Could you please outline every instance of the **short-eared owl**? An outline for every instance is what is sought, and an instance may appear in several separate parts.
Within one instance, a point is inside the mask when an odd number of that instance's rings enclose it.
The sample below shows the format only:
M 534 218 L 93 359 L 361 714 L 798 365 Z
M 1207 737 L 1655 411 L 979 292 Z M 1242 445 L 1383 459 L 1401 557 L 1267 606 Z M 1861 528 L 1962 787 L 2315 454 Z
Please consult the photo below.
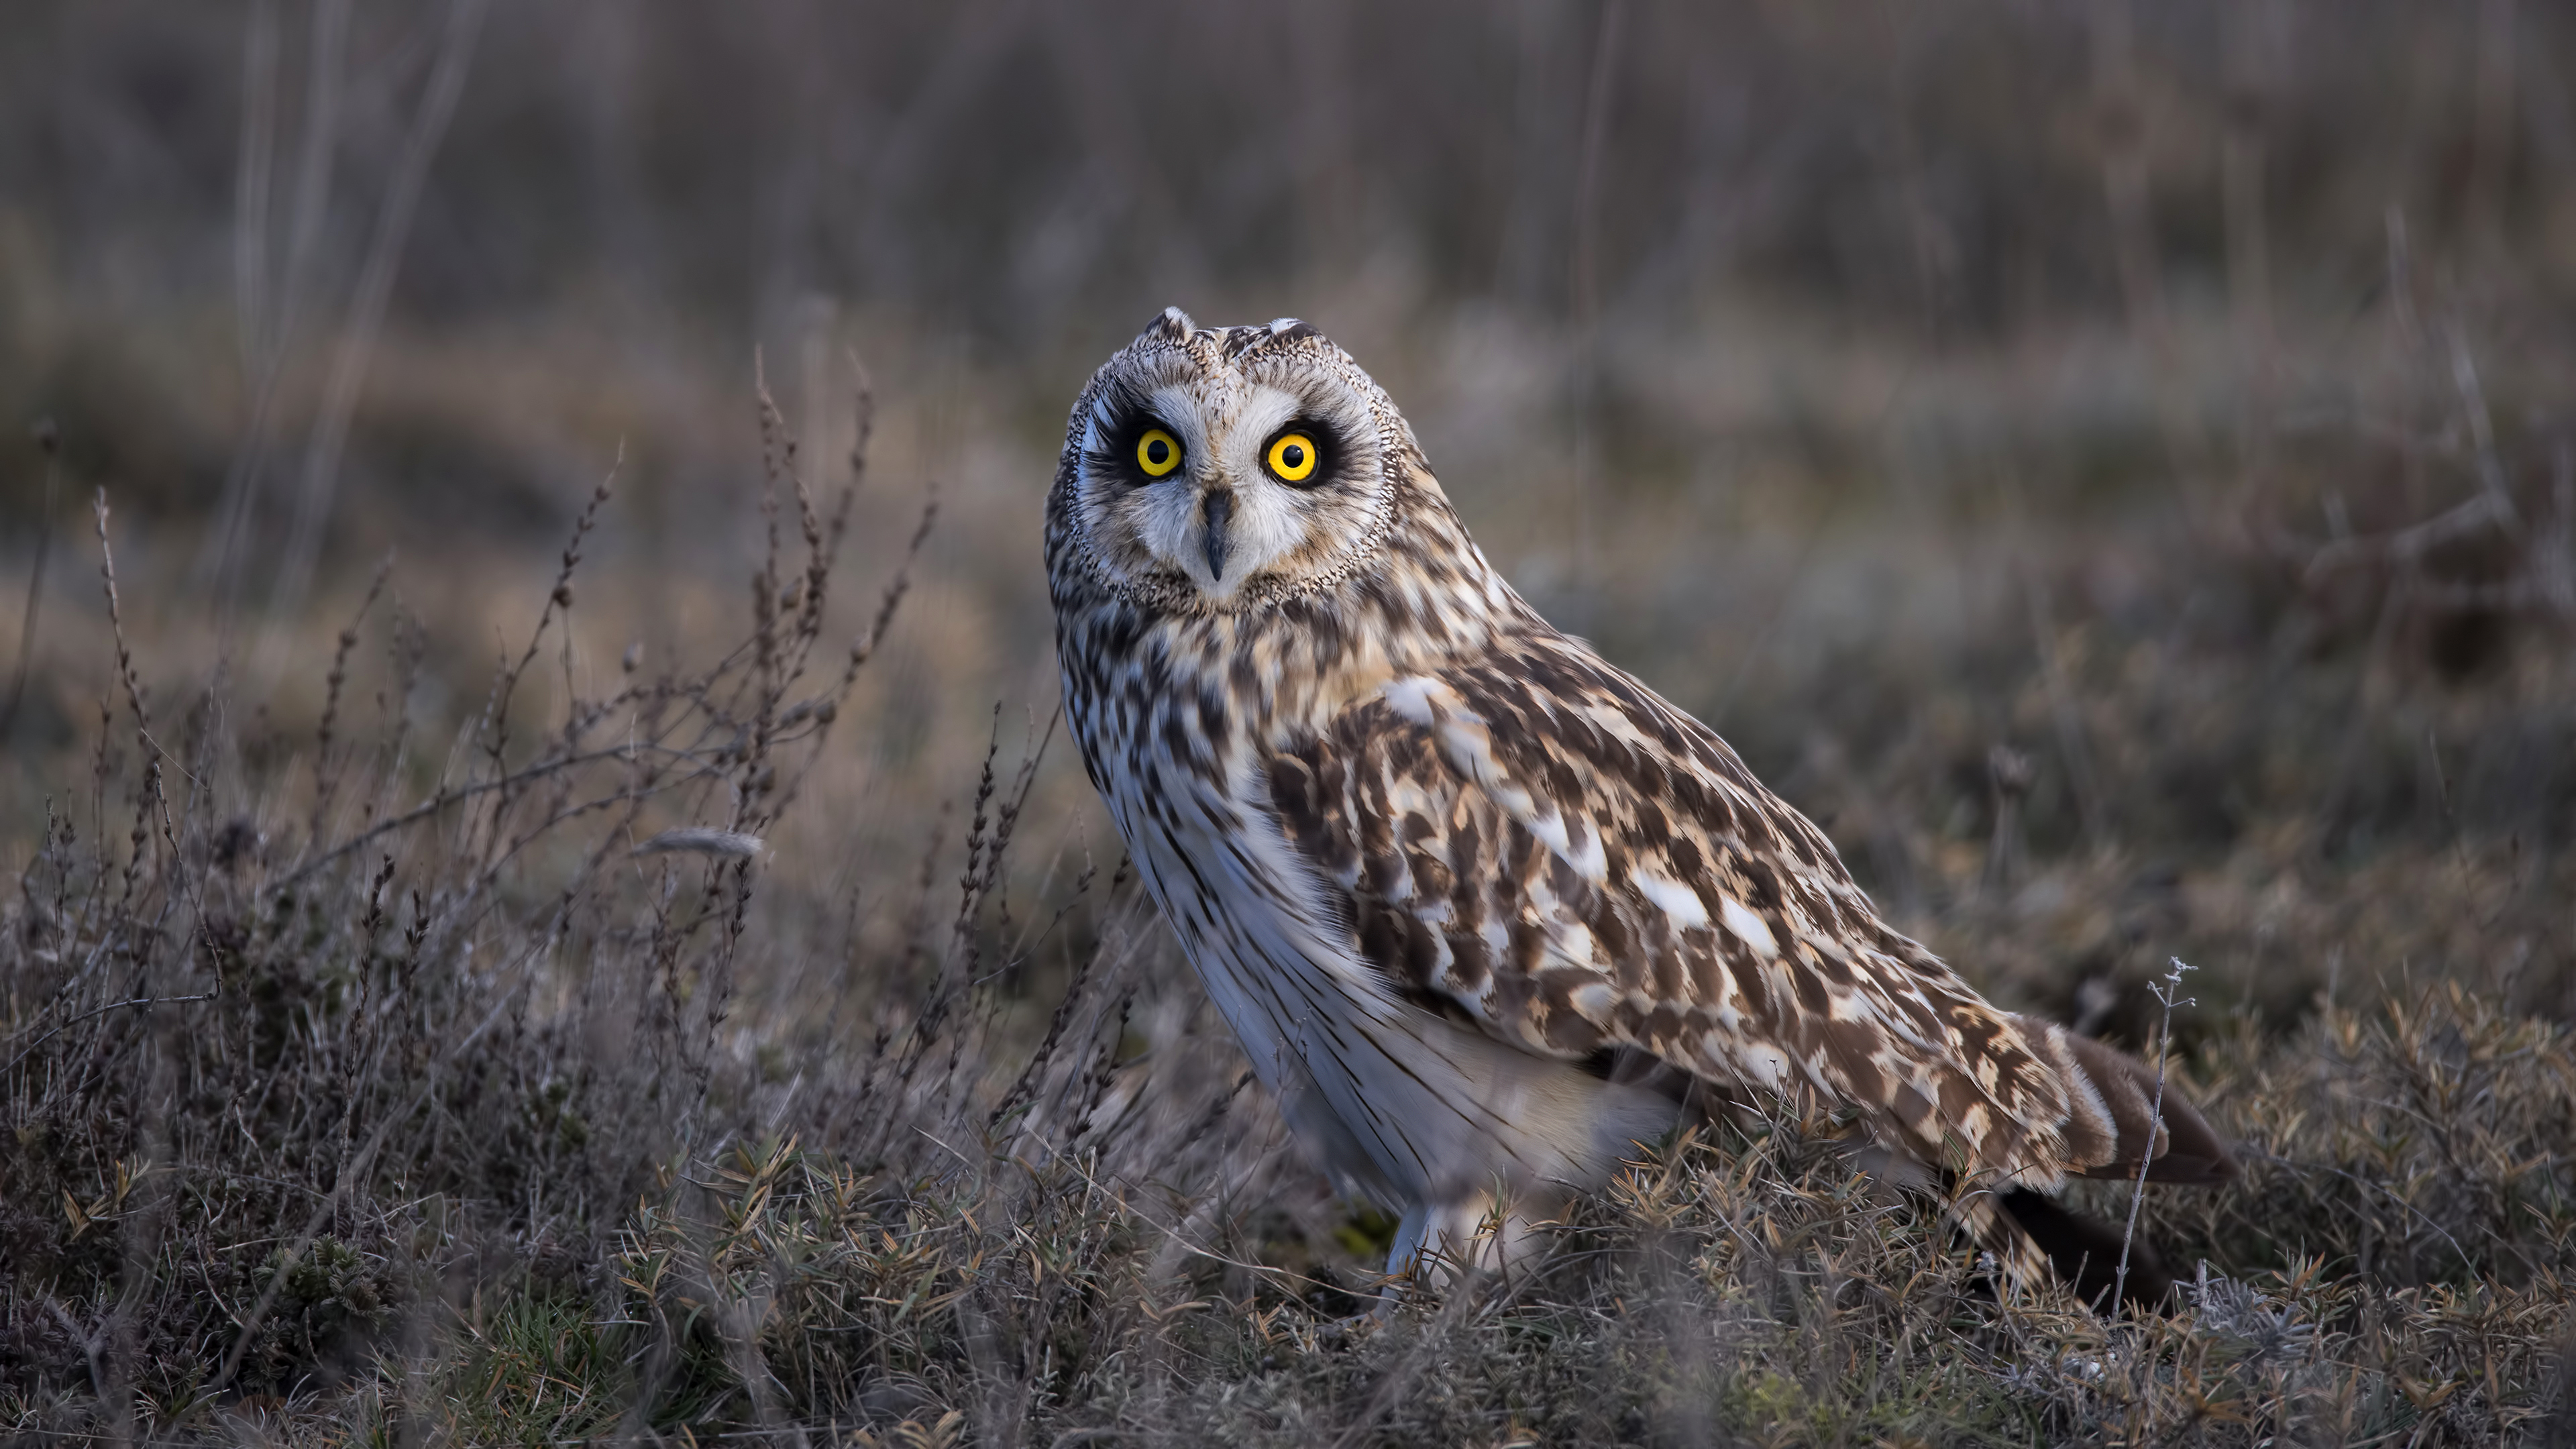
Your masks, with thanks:
M 2072 1174 L 2213 1182 L 2235 1169 L 2199 1114 L 2168 1093 L 2159 1124 L 2145 1067 L 2093 1041 L 1992 1007 L 1929 951 L 1885 925 L 1818 828 L 1762 786 L 1720 737 L 1536 614 L 1469 539 L 1395 405 L 1347 354 L 1305 323 L 1202 330 L 1173 308 L 1100 369 L 1075 405 L 1047 509 L 1046 548 L 1066 709 L 1086 764 L 1151 893 L 1295 1131 L 1341 1184 L 1403 1215 L 1388 1271 L 1406 1270 L 1425 1246 L 1460 1251 L 1503 1192 L 1502 1248 L 1673 1124 L 1690 1081 L 1739 1100 L 1759 1092 L 1857 1108 L 1885 1162 L 1958 1187 L 1968 1221 L 2022 1263 L 2038 1249 L 2090 1286 L 2105 1282 L 2117 1245 L 2043 1197 Z M 2131 1283 L 2160 1297 L 2164 1280 L 2150 1266 Z

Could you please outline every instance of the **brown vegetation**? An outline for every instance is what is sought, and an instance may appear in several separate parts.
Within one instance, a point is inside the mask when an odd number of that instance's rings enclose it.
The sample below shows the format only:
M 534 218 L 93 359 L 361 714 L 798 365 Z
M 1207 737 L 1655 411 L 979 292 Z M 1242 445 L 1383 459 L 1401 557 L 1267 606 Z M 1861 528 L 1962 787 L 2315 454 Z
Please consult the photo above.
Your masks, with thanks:
M 0 466 L 0 647 L 9 647 L 0 843 L 20 885 L 0 927 L 0 1433 L 161 1441 L 1092 1443 L 2508 1443 L 2568 1435 L 2576 1243 L 2576 542 L 2576 152 L 2565 19 L 2541 7 L 2294 6 L 1323 6 L 1299 27 L 1248 10 L 1146 3 L 1071 10 L 667 6 L 358 8 L 320 1 L 230 11 L 35 5 L 0 49 L 0 416 L 52 422 Z M 1389 384 L 1485 548 L 1542 605 L 1715 725 L 1830 834 L 1892 913 L 2000 999 L 2146 1051 L 2165 1023 L 2150 984 L 2191 961 L 2173 1069 L 2245 1153 L 2239 1186 L 2148 1195 L 2139 1228 L 2191 1285 L 2172 1317 L 2108 1322 L 2049 1289 L 1999 1296 L 1934 1213 L 1855 1174 L 1829 1120 L 1755 1119 L 1654 1146 L 1533 1273 L 1354 1324 L 1389 1224 L 1332 1198 L 1296 1153 L 1149 911 L 1054 730 L 1037 505 L 1080 376 L 1168 300 L 1214 319 L 1309 315 Z

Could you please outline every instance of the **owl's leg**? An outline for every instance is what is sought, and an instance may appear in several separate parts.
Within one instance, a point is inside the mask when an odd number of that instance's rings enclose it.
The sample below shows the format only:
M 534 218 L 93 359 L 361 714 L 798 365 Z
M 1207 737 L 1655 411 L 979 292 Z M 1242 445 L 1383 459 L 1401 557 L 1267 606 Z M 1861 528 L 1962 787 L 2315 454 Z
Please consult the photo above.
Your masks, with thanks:
M 1373 1306 L 1334 1325 L 1338 1331 L 1387 1321 L 1408 1291 L 1442 1292 L 1459 1287 L 1462 1281 L 1505 1269 L 1543 1254 L 1548 1242 L 1538 1229 L 1543 1220 L 1506 1199 L 1499 1208 L 1492 1193 L 1481 1192 L 1446 1203 L 1415 1203 L 1400 1218 L 1386 1263 L 1386 1275 Z
M 1536 1227 L 1539 1221 L 1518 1203 L 1498 1200 L 1492 1193 L 1479 1191 L 1456 1200 L 1413 1205 L 1400 1221 L 1386 1264 L 1390 1295 L 1406 1283 L 1427 1287 L 1449 1287 L 1458 1277 L 1507 1268 L 1545 1251 L 1545 1240 Z
M 1425 1241 L 1426 1234 L 1433 1210 L 1429 1204 L 1417 1203 L 1410 1206 L 1399 1221 L 1389 1253 L 1385 1270 L 1391 1292 L 1395 1284 L 1414 1275 Z
M 1338 1321 L 1332 1328 L 1341 1331 L 1388 1320 L 1408 1289 L 1416 1285 L 1425 1239 L 1433 1210 L 1428 1204 L 1416 1203 L 1408 1207 L 1398 1222 L 1374 1305 Z

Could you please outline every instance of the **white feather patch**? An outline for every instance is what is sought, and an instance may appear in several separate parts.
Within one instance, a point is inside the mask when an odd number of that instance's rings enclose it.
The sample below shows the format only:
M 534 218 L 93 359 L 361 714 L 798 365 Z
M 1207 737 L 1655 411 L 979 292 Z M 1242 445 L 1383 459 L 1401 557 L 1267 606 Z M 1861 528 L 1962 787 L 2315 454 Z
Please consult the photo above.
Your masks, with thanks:
M 1565 858 L 1577 874 L 1597 886 L 1606 885 L 1608 873 L 1606 851 L 1600 832 L 1585 821 L 1577 821 L 1574 826 L 1580 831 L 1579 842 L 1565 852 Z
M 1654 752 L 1658 747 L 1633 722 L 1624 711 L 1606 704 L 1586 703 L 1580 710 L 1581 715 L 1605 734 L 1641 752 Z
M 1617 999 L 1614 989 L 1605 982 L 1586 982 L 1569 994 L 1568 1001 L 1575 1012 L 1589 1023 L 1597 1026 L 1606 1025 Z
M 1708 926 L 1711 918 L 1705 905 L 1693 890 L 1679 882 L 1649 871 L 1639 869 L 1631 871 L 1630 880 L 1645 899 L 1668 916 L 1676 933 Z
M 1597 970 L 1600 965 L 1595 939 L 1589 929 L 1579 924 L 1563 923 L 1548 934 L 1543 951 L 1555 964 L 1587 970 Z
M 1780 952 L 1774 935 L 1761 917 L 1730 896 L 1720 896 L 1720 914 L 1725 927 L 1765 960 L 1774 959 Z
M 1446 686 L 1432 677 L 1416 675 L 1391 680 L 1381 687 L 1380 696 L 1400 717 L 1417 726 L 1430 727 L 1435 723 L 1436 711 L 1432 698 L 1433 691 L 1450 694 Z
M 1538 815 L 1532 810 L 1532 802 L 1525 792 L 1495 789 L 1491 792 L 1537 838 L 1561 858 L 1572 859 L 1573 849 L 1564 819 L 1554 811 Z
M 1755 1084 L 1776 1091 L 1784 1089 L 1791 1076 L 1791 1065 L 1785 1054 L 1767 1043 L 1751 1042 L 1742 1045 L 1738 1054 L 1739 1065 L 1745 1076 Z

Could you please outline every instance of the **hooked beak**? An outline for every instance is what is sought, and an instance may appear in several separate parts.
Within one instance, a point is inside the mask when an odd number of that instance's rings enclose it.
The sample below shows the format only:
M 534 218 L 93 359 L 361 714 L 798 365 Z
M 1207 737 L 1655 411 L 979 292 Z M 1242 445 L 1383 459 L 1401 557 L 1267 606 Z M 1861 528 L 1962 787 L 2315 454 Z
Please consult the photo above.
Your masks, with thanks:
M 1204 521 L 1203 536 L 1205 555 L 1212 581 L 1222 580 L 1228 549 L 1227 525 L 1234 505 L 1231 491 L 1217 491 L 1208 495 L 1204 504 Z

